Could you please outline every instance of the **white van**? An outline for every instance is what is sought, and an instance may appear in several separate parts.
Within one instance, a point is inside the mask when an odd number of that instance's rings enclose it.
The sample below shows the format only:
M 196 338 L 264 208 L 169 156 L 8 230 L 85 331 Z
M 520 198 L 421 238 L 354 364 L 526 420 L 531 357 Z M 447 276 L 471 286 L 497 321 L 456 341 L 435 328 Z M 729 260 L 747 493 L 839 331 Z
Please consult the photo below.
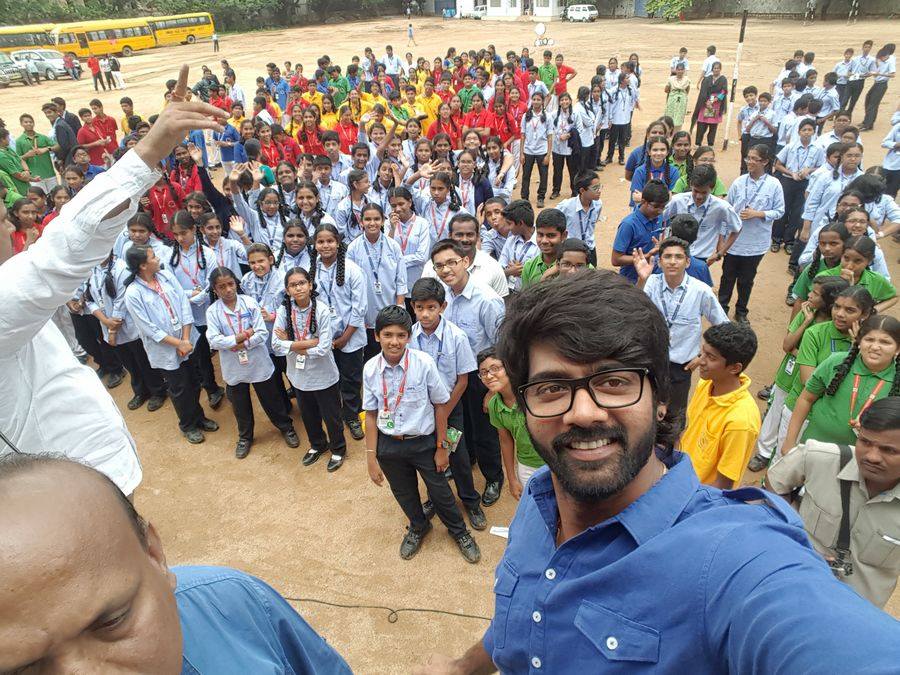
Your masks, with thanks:
M 591 4 L 579 4 L 577 5 L 573 5 L 566 8 L 566 17 L 570 22 L 574 22 L 578 21 L 583 22 L 592 22 L 598 19 L 599 13 L 596 7 Z

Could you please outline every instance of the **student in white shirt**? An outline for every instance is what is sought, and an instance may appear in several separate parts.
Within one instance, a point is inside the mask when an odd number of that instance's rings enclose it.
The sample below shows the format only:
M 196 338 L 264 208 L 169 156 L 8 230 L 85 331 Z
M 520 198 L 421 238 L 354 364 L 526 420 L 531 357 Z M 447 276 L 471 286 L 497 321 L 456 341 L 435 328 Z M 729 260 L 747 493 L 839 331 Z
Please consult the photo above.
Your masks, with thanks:
M 843 60 L 835 64 L 833 71 L 837 76 L 836 88 L 838 93 L 840 108 L 845 108 L 849 97 L 849 91 L 848 86 L 853 70 L 853 64 L 854 48 L 848 48 L 844 50 Z
M 825 162 L 824 152 L 821 147 L 811 141 L 815 130 L 815 123 L 811 120 L 807 119 L 802 121 L 798 127 L 798 140 L 781 150 L 776 157 L 775 164 L 776 175 L 781 182 L 784 194 L 785 208 L 785 215 L 775 223 L 773 230 L 771 250 L 776 253 L 784 242 L 785 251 L 790 254 L 793 248 L 795 235 L 802 222 L 802 211 L 810 175 Z
M 199 227 L 203 235 L 205 242 L 215 255 L 217 266 L 222 267 L 229 267 L 239 279 L 243 275 L 242 266 L 248 266 L 246 247 L 239 241 L 230 237 L 222 237 L 222 226 L 215 212 L 209 212 L 201 215 L 199 219 Z
M 863 90 L 866 78 L 870 77 L 874 74 L 876 61 L 874 57 L 870 55 L 873 44 L 872 40 L 866 40 L 862 46 L 862 53 L 853 59 L 850 76 L 848 79 L 848 99 L 844 106 L 849 112 L 852 112 Z
M 504 270 L 509 282 L 510 290 L 515 291 L 521 289 L 521 273 L 526 262 L 541 254 L 536 242 L 536 234 L 534 226 L 535 215 L 530 203 L 525 200 L 514 200 L 503 209 L 502 217 L 510 223 L 510 233 L 500 254 L 499 263 Z
M 707 56 L 702 64 L 700 77 L 697 83 L 697 87 L 699 88 L 704 78 L 712 74 L 714 64 L 721 61 L 716 54 L 716 45 L 709 45 L 706 50 Z
M 299 446 L 299 440 L 289 414 L 289 410 L 279 391 L 281 374 L 276 371 L 268 352 L 268 332 L 258 304 L 250 297 L 241 293 L 237 275 L 227 267 L 218 267 L 210 273 L 209 279 L 211 304 L 206 311 L 207 335 L 211 348 L 218 350 L 223 379 L 226 383 L 226 393 L 237 421 L 238 439 L 235 451 L 236 458 L 244 459 L 250 451 L 254 434 L 254 417 L 250 393 L 251 384 L 268 418 L 281 433 L 288 447 L 295 448 Z
M 390 224 L 388 234 L 400 247 L 407 274 L 407 285 L 411 287 L 421 276 L 425 264 L 429 259 L 429 255 L 431 244 L 428 221 L 414 213 L 414 200 L 409 190 L 405 187 L 391 188 L 388 192 L 388 198 L 391 208 L 389 219 Z
M 860 131 L 871 130 L 874 126 L 877 116 L 878 108 L 887 89 L 888 81 L 896 76 L 896 64 L 893 56 L 894 48 L 893 43 L 889 43 L 880 49 L 876 55 L 876 60 L 874 68 L 873 85 L 866 94 L 865 103 L 865 116 L 863 122 L 860 126 Z
M 885 194 L 896 200 L 898 189 L 900 186 L 900 122 L 896 122 L 883 140 L 881 146 L 887 150 L 885 157 L 882 163 L 882 167 L 884 171 L 887 186 Z
M 547 189 L 548 175 L 548 168 L 550 164 L 554 131 L 553 121 L 543 108 L 544 96 L 536 91 L 531 97 L 531 106 L 522 119 L 522 128 L 524 163 L 522 176 L 521 199 L 528 201 L 530 193 L 530 184 L 533 168 L 537 164 L 539 175 L 539 183 L 537 191 L 537 204 L 539 209 L 543 207 Z
M 687 57 L 688 49 L 685 47 L 681 47 L 679 51 L 678 55 L 672 57 L 670 61 L 670 75 L 675 75 L 676 68 L 679 63 L 683 63 L 685 74 L 689 69 L 689 64 Z
M 639 94 L 629 86 L 627 73 L 620 73 L 618 80 L 618 87 L 610 94 L 609 113 L 610 126 L 609 139 L 609 145 L 606 160 L 607 165 L 612 163 L 614 153 L 618 146 L 619 164 L 625 166 L 625 159 L 624 152 L 626 139 L 630 128 L 632 114 L 635 109 L 640 109 Z
M 556 207 L 566 215 L 568 237 L 579 239 L 585 243 L 589 251 L 589 263 L 596 266 L 595 230 L 602 210 L 602 202 L 600 198 L 601 185 L 598 174 L 594 171 L 587 171 L 576 176 L 575 185 L 577 195 L 560 202 Z

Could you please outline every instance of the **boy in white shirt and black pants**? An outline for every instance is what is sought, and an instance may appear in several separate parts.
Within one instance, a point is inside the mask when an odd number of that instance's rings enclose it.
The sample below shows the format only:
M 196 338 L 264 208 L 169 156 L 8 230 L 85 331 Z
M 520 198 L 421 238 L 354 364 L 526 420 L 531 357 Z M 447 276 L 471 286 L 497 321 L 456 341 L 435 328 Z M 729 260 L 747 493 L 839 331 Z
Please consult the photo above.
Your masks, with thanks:
M 531 108 L 525 114 L 522 120 L 523 148 L 524 164 L 522 178 L 521 198 L 529 201 L 531 175 L 534 166 L 538 165 L 539 177 L 539 184 L 537 192 L 537 206 L 542 209 L 546 194 L 548 178 L 548 171 L 551 155 L 553 132 L 553 122 L 543 108 L 544 97 L 536 91 L 531 98 Z
M 625 164 L 624 150 L 628 131 L 634 109 L 640 109 L 638 92 L 630 86 L 627 73 L 620 73 L 618 80 L 618 86 L 610 96 L 609 112 L 610 124 L 609 143 L 606 160 L 607 165 L 611 163 L 617 146 L 620 166 Z
M 424 537 L 433 527 L 423 511 L 418 488 L 418 475 L 425 482 L 428 494 L 440 519 L 450 532 L 467 562 L 476 563 L 481 559 L 480 550 L 468 530 L 443 472 L 449 467 L 449 450 L 446 438 L 449 394 L 434 361 L 428 354 L 408 347 L 412 326 L 411 318 L 406 310 L 390 304 L 379 311 L 375 324 L 375 335 L 382 352 L 365 364 L 363 376 L 363 407 L 366 413 L 366 442 L 368 473 L 372 481 L 379 486 L 387 479 L 395 498 L 410 522 L 400 548 L 400 557 L 408 560 L 418 552 Z

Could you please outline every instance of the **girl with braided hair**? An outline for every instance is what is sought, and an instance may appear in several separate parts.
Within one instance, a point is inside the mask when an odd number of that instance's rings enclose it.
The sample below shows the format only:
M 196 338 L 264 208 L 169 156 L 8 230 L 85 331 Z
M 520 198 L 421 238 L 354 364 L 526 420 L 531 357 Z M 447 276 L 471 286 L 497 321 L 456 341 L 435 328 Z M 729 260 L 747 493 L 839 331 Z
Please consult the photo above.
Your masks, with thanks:
M 370 201 L 368 195 L 370 184 L 369 176 L 364 169 L 351 169 L 347 177 L 347 185 L 350 190 L 349 195 L 342 200 L 337 207 L 336 218 L 337 226 L 345 240 L 350 242 L 362 234 L 361 211 Z
M 207 212 L 200 215 L 197 220 L 199 229 L 203 236 L 203 242 L 213 251 L 218 267 L 228 267 L 239 277 L 243 274 L 243 270 L 248 264 L 245 246 L 239 241 L 223 235 L 223 226 L 215 212 Z
M 653 136 L 648 139 L 646 158 L 644 162 L 636 168 L 631 183 L 631 197 L 630 206 L 641 203 L 640 195 L 645 184 L 651 180 L 657 180 L 663 183 L 669 190 L 673 189 L 680 175 L 679 169 L 669 162 L 670 146 L 668 139 L 664 136 Z
M 455 191 L 459 196 L 461 209 L 472 214 L 476 214 L 483 203 L 494 196 L 490 181 L 485 176 L 487 167 L 483 165 L 479 168 L 478 163 L 479 153 L 469 149 L 464 149 L 457 158 L 457 171 Z
M 127 221 L 126 228 L 117 238 L 113 246 L 113 254 L 115 258 L 123 258 L 127 250 L 134 245 L 146 245 L 151 247 L 158 258 L 165 261 L 169 260 L 175 243 L 170 237 L 159 232 L 149 214 L 139 211 Z
M 368 295 L 363 272 L 355 262 L 346 259 L 346 248 L 338 228 L 333 224 L 321 223 L 313 235 L 314 247 L 310 267 L 312 283 L 320 299 L 332 316 L 332 346 L 340 377 L 340 390 L 342 405 L 342 417 L 355 440 L 361 440 L 364 436 L 359 417 L 362 410 L 361 390 L 364 359 L 364 348 L 367 343 L 365 320 L 368 303 Z
M 285 295 L 283 303 L 278 310 L 274 328 L 273 347 L 276 353 L 287 357 L 287 376 L 296 391 L 301 415 L 311 446 L 302 459 L 302 464 L 307 467 L 317 461 L 328 449 L 332 454 L 327 467 L 328 472 L 336 471 L 343 463 L 346 450 L 341 414 L 340 376 L 332 349 L 334 316 L 325 304 L 318 301 L 313 276 L 304 268 L 293 268 L 285 276 Z
M 277 249 L 281 246 L 283 235 L 283 229 L 286 221 L 281 200 L 277 191 L 273 188 L 265 188 L 256 193 L 253 189 L 246 197 L 239 184 L 240 176 L 243 169 L 237 166 L 230 176 L 231 188 L 235 209 L 240 217 L 245 221 L 247 233 L 252 241 L 263 243 L 273 249 Z M 254 180 L 254 187 L 258 183 L 257 178 L 262 176 L 255 171 Z
M 207 336 L 211 346 L 219 352 L 222 375 L 226 383 L 226 392 L 237 422 L 238 440 L 235 450 L 236 459 L 244 459 L 250 451 L 254 434 L 254 417 L 250 392 L 251 383 L 263 409 L 271 422 L 281 433 L 287 445 L 292 448 L 299 447 L 299 440 L 290 417 L 289 408 L 279 394 L 280 378 L 268 354 L 268 332 L 258 304 L 250 297 L 242 293 L 237 275 L 228 267 L 217 267 L 210 274 L 210 305 L 206 312 Z
M 816 248 L 810 263 L 801 271 L 791 291 L 794 298 L 792 318 L 800 311 L 801 306 L 807 299 L 813 281 L 818 273 L 839 265 L 843 254 L 845 244 L 850 237 L 850 233 L 844 224 L 838 221 L 834 221 L 824 227 L 818 234 L 818 240 Z
M 462 209 L 461 198 L 454 184 L 450 173 L 443 171 L 438 171 L 431 176 L 429 189 L 430 197 L 423 194 L 418 197 L 417 210 L 429 224 L 429 232 L 432 245 L 441 239 L 449 237 L 449 223 L 451 218 Z
M 876 302 L 876 311 L 883 312 L 897 303 L 897 293 L 895 288 L 885 277 L 867 268 L 874 262 L 877 248 L 873 240 L 866 235 L 850 237 L 846 242 L 840 265 L 820 272 L 818 276 L 839 276 L 845 278 L 852 284 L 862 286 L 868 290 Z
M 296 187 L 296 206 L 300 221 L 306 226 L 307 232 L 314 232 L 321 223 L 335 224 L 334 219 L 325 211 L 321 202 L 319 188 L 315 183 L 308 181 L 301 181 Z
M 835 208 L 834 213 L 828 214 L 824 221 L 816 224 L 812 229 L 809 239 L 806 243 L 803 250 L 798 259 L 798 265 L 803 266 L 808 265 L 812 258 L 817 246 L 819 233 L 826 225 L 835 221 L 844 222 L 844 214 L 850 209 L 854 207 L 862 207 L 864 198 L 863 194 L 855 190 L 847 189 L 839 198 Z M 832 266 L 839 265 L 839 261 Z
M 283 213 L 286 218 L 290 217 L 292 213 L 296 213 L 296 202 L 297 174 L 295 168 L 290 162 L 282 160 L 275 166 L 276 188 Z
M 131 384 L 134 396 L 127 403 L 128 410 L 136 410 L 149 400 L 153 404 L 149 408 L 151 412 L 162 406 L 166 396 L 166 385 L 160 373 L 151 367 L 134 321 L 125 307 L 125 282 L 130 273 L 124 261 L 111 252 L 107 259 L 93 269 L 87 284 L 85 296 L 87 311 L 99 320 L 103 338 L 112 349 L 131 377 Z
M 782 451 L 787 453 L 798 441 L 803 442 L 809 439 L 832 443 L 854 445 L 856 441 L 854 430 L 858 427 L 860 415 L 876 400 L 900 394 L 900 382 L 896 375 L 900 350 L 900 321 L 892 316 L 874 315 L 863 322 L 850 350 L 833 354 L 816 368 L 797 401 Z M 804 421 L 809 424 L 803 429 Z
M 206 311 L 209 305 L 209 273 L 218 266 L 214 252 L 202 243 L 202 236 L 188 212 L 182 210 L 175 213 L 172 225 L 172 232 L 177 243 L 172 252 L 169 264 L 173 273 L 188 297 L 194 320 L 193 324 L 199 334 L 190 358 L 199 369 L 202 387 L 207 391 L 211 408 L 217 409 L 224 399 L 225 391 L 216 380 L 209 344 L 205 336 L 206 330 Z
M 308 270 L 310 265 L 310 256 L 308 248 L 308 242 L 309 234 L 306 225 L 298 219 L 291 219 L 286 225 L 283 243 L 275 262 L 275 266 L 283 276 L 292 269 L 299 267 Z
M 389 217 L 390 225 L 387 235 L 395 240 L 400 247 L 407 273 L 407 284 L 410 288 L 421 276 L 425 263 L 429 259 L 430 247 L 429 223 L 415 213 L 413 196 L 406 187 L 392 188 L 388 193 L 388 199 L 391 206 L 391 211 Z

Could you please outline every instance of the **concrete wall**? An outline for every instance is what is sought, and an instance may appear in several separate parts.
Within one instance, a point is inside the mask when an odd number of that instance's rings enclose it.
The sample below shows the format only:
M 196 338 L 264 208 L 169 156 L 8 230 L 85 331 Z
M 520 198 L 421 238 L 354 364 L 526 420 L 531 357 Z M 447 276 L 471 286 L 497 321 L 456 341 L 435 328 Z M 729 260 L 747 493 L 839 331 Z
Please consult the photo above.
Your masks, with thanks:
M 802 17 L 806 10 L 806 0 L 753 0 L 753 2 L 737 0 L 696 0 L 690 13 L 690 18 L 701 18 L 708 15 L 738 15 L 745 9 L 749 10 L 751 15 L 788 16 Z M 860 4 L 860 16 L 887 16 L 891 14 L 900 15 L 900 4 L 895 0 L 862 0 Z M 849 14 L 850 4 L 849 0 L 832 0 L 828 5 L 827 18 L 832 19 L 844 18 Z M 821 15 L 821 9 L 826 3 L 822 0 L 817 1 L 817 16 Z

